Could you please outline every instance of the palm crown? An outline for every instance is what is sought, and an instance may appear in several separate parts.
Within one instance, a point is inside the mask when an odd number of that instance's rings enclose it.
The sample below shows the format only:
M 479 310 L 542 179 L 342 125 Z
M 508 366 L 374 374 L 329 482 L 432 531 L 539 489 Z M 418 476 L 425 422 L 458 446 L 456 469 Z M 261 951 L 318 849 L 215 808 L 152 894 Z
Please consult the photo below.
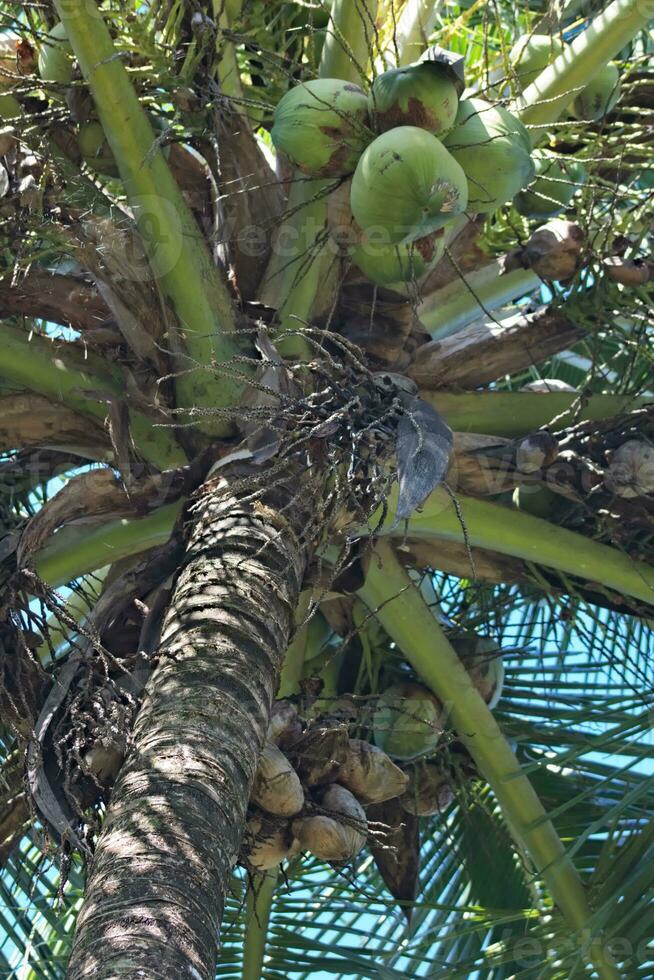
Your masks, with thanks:
M 95 0 L 56 0 L 48 5 L 7 4 L 0 49 L 0 204 L 4 219 L 0 293 L 2 703 L 0 813 L 4 942 L 0 962 L 10 976 L 108 976 L 129 968 L 180 975 L 216 976 L 506 977 L 651 976 L 652 794 L 647 742 L 650 725 L 651 524 L 654 460 L 648 315 L 651 307 L 651 37 L 644 5 L 618 0 L 607 6 L 434 5 L 423 0 L 304 3 L 95 4 Z

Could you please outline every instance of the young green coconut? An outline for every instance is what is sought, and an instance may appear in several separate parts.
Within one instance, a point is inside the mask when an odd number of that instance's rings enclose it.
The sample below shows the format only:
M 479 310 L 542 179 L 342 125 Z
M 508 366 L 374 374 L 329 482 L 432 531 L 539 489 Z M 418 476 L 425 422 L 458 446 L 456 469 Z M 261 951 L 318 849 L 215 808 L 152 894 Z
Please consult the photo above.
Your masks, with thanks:
M 517 193 L 513 204 L 521 215 L 536 218 L 547 218 L 556 215 L 569 205 L 575 194 L 586 178 L 585 168 L 577 160 L 562 161 L 548 150 L 534 150 L 533 155 L 536 177 L 526 190 Z
M 293 816 L 300 812 L 304 803 L 304 794 L 299 777 L 289 761 L 279 748 L 273 742 L 266 742 L 260 759 L 251 794 L 251 801 L 262 809 L 271 814 L 284 817 Z
M 494 708 L 500 700 L 504 679 L 504 666 L 500 647 L 493 641 L 470 631 L 452 638 L 451 643 L 462 661 L 475 686 L 490 709 Z
M 374 79 L 369 96 L 370 113 L 376 129 L 380 133 L 399 126 L 414 126 L 422 128 L 435 135 L 445 132 L 451 127 L 456 116 L 458 101 L 457 86 L 446 66 L 433 62 L 425 61 L 404 67 L 394 68 L 379 75 Z
M 601 119 L 613 110 L 621 95 L 620 74 L 617 66 L 613 63 L 609 63 L 602 68 L 591 80 L 587 86 L 577 95 L 571 107 L 571 114 L 575 119 L 585 121 L 596 121 Z
M 434 695 L 428 690 L 417 684 L 407 682 L 391 686 L 381 695 L 373 719 L 375 744 L 393 758 L 408 760 L 416 758 L 434 750 L 443 731 L 443 709 Z
M 465 175 L 461 167 L 438 139 L 423 129 L 411 126 L 401 126 L 384 133 L 368 146 L 360 159 L 352 180 L 350 204 L 354 218 L 368 240 L 374 238 L 380 244 L 396 244 L 422 238 L 439 229 L 466 208 L 468 187 Z
M 551 35 L 531 34 L 520 36 L 511 49 L 509 56 L 509 61 L 523 89 L 532 83 L 544 69 L 563 52 L 564 46 L 558 37 Z
M 356 856 L 364 846 L 367 835 L 367 822 L 364 810 L 353 794 L 343 786 L 334 784 L 325 791 L 320 804 L 331 815 L 323 814 L 298 818 L 292 822 L 293 833 L 303 850 L 308 850 L 321 860 L 341 862 L 350 860 Z
M 80 126 L 78 136 L 78 146 L 84 160 L 89 167 L 97 173 L 110 177 L 118 177 L 119 171 L 113 153 L 107 141 L 101 125 L 98 121 L 94 120 L 85 123 Z
M 37 62 L 39 75 L 43 81 L 65 85 L 71 81 L 73 72 L 73 51 L 63 23 L 59 22 L 53 27 L 40 45 Z
M 443 140 L 444 145 L 462 168 L 468 180 L 469 190 L 468 210 L 481 214 L 492 212 L 509 201 L 533 179 L 535 171 L 531 155 L 531 143 L 526 129 L 522 123 L 502 106 L 494 106 L 480 99 L 471 99 L 460 102 L 454 127 Z
M 373 136 L 369 128 L 368 103 L 366 95 L 357 85 L 338 79 L 316 79 L 301 84 L 288 91 L 279 102 L 275 110 L 271 137 L 276 149 L 287 157 L 292 164 L 308 175 L 317 177 L 344 176 L 353 172 L 364 149 Z
M 442 229 L 414 241 L 395 245 L 376 245 L 371 241 L 354 247 L 350 252 L 350 258 L 368 280 L 379 285 L 388 285 L 414 282 L 430 271 L 443 256 L 445 247 Z
M 379 803 L 398 797 L 407 789 L 408 777 L 380 748 L 363 740 L 353 739 L 349 741 L 349 753 L 338 774 L 339 783 L 351 791 L 362 804 Z

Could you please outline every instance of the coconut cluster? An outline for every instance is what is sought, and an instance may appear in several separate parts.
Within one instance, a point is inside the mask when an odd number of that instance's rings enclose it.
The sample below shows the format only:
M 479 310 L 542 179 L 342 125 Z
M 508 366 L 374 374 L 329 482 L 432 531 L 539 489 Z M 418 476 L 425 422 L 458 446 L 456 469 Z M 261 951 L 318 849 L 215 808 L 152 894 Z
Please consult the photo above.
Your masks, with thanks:
M 276 149 L 303 173 L 315 177 L 336 177 L 343 181 L 328 204 L 328 227 L 337 245 L 370 281 L 383 286 L 415 280 L 433 268 L 444 251 L 443 228 L 463 211 L 490 212 L 511 200 L 534 176 L 530 142 L 524 126 L 506 110 L 479 99 L 458 101 L 464 84 L 446 58 L 425 58 L 418 62 L 384 72 L 375 78 L 367 95 L 358 85 L 335 79 L 319 79 L 300 84 L 285 94 L 276 108 L 271 136 Z
M 380 748 L 365 741 L 348 737 L 347 727 L 333 718 L 323 717 L 307 724 L 299 716 L 294 706 L 285 700 L 275 703 L 272 720 L 253 786 L 241 857 L 246 866 L 257 871 L 267 871 L 300 851 L 309 851 L 321 860 L 344 863 L 355 857 L 364 846 L 369 831 L 364 806 L 399 797 L 408 789 L 409 777 Z
M 416 682 L 403 682 L 390 685 L 377 699 L 372 718 L 373 742 L 348 736 L 348 722 L 357 717 L 348 698 L 349 711 L 339 713 L 337 701 L 332 706 L 332 713 L 308 721 L 300 717 L 295 706 L 285 699 L 276 702 L 252 790 L 241 859 L 248 869 L 262 872 L 305 850 L 324 860 L 338 863 L 352 860 L 363 848 L 369 835 L 366 807 L 397 799 L 408 813 L 424 816 L 443 812 L 453 800 L 453 779 L 445 766 L 429 760 L 434 756 L 446 726 L 446 714 L 437 697 Z M 504 675 L 501 649 L 493 642 L 469 632 L 453 636 L 452 643 L 475 686 L 491 709 L 498 703 Z M 475 771 L 467 755 L 457 769 L 468 776 Z

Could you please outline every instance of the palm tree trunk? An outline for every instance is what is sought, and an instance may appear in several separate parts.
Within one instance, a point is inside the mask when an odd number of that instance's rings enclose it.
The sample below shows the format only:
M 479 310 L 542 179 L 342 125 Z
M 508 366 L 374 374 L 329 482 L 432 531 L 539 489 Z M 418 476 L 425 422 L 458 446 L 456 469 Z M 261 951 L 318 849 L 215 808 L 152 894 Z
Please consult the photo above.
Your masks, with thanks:
M 191 530 L 186 554 L 163 625 L 158 663 L 152 675 L 134 729 L 132 747 L 116 783 L 92 863 L 69 966 L 70 980 L 126 977 L 213 978 L 225 892 L 237 856 L 252 780 L 265 736 L 272 701 L 308 557 L 302 534 L 313 498 L 308 477 L 303 477 L 303 499 L 299 501 L 297 473 L 294 494 L 288 479 L 255 500 L 228 488 L 225 481 L 207 483 L 190 512 Z

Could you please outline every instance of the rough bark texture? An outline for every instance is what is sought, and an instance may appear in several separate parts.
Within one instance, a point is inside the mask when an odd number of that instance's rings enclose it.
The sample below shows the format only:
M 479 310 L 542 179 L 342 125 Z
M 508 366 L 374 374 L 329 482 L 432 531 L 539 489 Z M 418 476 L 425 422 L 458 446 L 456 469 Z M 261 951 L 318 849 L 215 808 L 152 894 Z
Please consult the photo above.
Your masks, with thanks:
M 0 313 L 5 316 L 14 315 L 36 316 L 45 320 L 69 326 L 82 332 L 97 327 L 109 316 L 109 310 L 93 285 L 87 281 L 76 276 L 60 275 L 34 270 L 16 284 L 7 280 L 0 281 Z
M 91 458 L 106 458 L 111 452 L 111 445 L 108 435 L 98 423 L 40 395 L 20 392 L 0 397 L 0 450 L 7 451 L 17 447 L 37 446 L 47 449 L 77 450 L 79 455 L 87 455 Z
M 135 726 L 132 749 L 118 779 L 92 864 L 69 967 L 70 980 L 85 978 L 213 978 L 225 890 L 237 855 L 251 786 L 266 731 L 271 704 L 307 560 L 301 532 L 313 499 L 305 478 L 301 506 L 287 484 L 267 493 L 264 499 L 245 504 L 223 488 L 206 488 L 191 513 L 192 527 L 186 555 L 163 626 L 159 662 L 151 678 Z
M 430 342 L 419 348 L 408 373 L 419 386 L 426 388 L 437 388 L 441 387 L 470 389 L 508 374 L 514 373 L 539 363 L 578 341 L 585 331 L 559 312 L 542 309 L 535 313 L 513 318 L 507 323 L 487 322 L 473 324 L 442 340 Z
M 497 584 L 511 582 L 528 582 L 528 569 L 521 560 L 508 557 L 497 552 L 471 548 L 469 554 L 465 545 L 450 541 L 417 539 L 407 538 L 398 549 L 398 558 L 409 568 L 432 568 L 468 579 L 476 577 L 476 580 Z M 470 560 L 470 553 L 474 563 L 474 570 Z

